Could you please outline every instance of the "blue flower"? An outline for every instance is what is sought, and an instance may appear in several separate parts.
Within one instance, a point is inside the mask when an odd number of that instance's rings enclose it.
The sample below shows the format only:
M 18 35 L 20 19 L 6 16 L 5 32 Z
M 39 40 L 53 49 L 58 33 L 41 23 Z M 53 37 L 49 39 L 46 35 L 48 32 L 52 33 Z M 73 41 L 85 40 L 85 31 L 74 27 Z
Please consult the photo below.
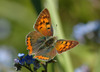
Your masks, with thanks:
M 21 65 L 25 64 L 25 59 L 23 58 L 22 57 L 19 61 L 19 62 Z
M 34 63 L 35 59 L 34 60 L 32 55 L 27 55 L 26 57 L 25 55 L 25 60 L 27 64 L 31 64 Z
M 19 61 L 19 62 L 21 65 L 25 64 L 25 59 L 23 58 L 25 54 L 23 53 L 18 53 Z
M 19 53 L 18 56 L 18 57 L 22 58 L 20 57 L 24 57 L 25 54 L 23 53 Z

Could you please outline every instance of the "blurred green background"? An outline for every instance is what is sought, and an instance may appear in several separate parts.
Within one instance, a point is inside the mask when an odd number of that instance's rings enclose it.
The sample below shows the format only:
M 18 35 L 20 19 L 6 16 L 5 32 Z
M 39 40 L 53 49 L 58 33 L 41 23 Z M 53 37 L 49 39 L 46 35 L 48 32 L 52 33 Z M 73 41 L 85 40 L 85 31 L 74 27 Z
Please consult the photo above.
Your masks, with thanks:
M 57 39 L 62 39 L 60 38 L 72 40 L 76 39 L 72 36 L 73 34 L 73 27 L 79 23 L 85 23 L 85 24 L 90 21 L 100 20 L 100 1 L 98 0 L 0 0 L 0 72 L 15 72 L 14 68 L 13 70 L 14 58 L 17 58 L 17 53 L 23 53 L 27 54 L 29 52 L 25 49 L 27 48 L 25 41 L 25 38 L 26 36 L 29 32 L 34 30 L 33 27 L 38 15 L 44 8 L 48 8 L 48 9 L 50 13 L 53 25 L 54 31 L 55 33 L 53 34 L 59 38 Z M 48 65 L 48 72 L 100 72 L 100 43 L 98 43 L 94 41 L 86 39 L 86 43 L 82 44 L 81 43 L 76 47 L 60 55 L 58 55 L 54 58 L 57 60 L 57 63 L 51 64 Z M 23 67 L 21 72 L 30 72 L 24 68 Z M 37 71 L 40 72 L 42 68 L 41 68 Z M 85 70 L 87 71 L 82 71 L 82 69 Z

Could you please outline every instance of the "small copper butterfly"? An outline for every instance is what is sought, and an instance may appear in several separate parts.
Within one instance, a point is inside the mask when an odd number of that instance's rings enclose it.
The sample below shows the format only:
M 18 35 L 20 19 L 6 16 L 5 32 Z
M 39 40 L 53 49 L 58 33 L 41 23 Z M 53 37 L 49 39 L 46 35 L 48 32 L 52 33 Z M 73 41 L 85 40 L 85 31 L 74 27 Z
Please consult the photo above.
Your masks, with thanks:
M 53 29 L 50 16 L 49 12 L 47 8 L 45 8 L 40 14 L 37 20 L 36 21 L 35 26 L 34 24 L 35 31 L 30 32 L 27 36 L 26 39 L 28 48 L 27 46 L 27 48 L 29 51 L 29 55 L 34 55 L 32 54 L 36 55 L 33 57 L 40 60 L 48 61 L 54 58 L 57 54 L 61 54 L 61 53 L 66 51 L 76 46 L 78 43 L 77 41 L 67 40 L 62 39 L 58 40 L 57 39 L 54 35 L 53 37 Z

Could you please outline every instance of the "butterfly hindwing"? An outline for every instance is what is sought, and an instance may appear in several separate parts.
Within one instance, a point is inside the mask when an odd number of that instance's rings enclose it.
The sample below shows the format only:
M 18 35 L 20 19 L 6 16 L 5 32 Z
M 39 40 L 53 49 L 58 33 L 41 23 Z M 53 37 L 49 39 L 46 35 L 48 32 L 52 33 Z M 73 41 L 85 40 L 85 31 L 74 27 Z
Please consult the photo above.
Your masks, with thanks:
M 58 40 L 56 43 L 55 47 L 57 51 L 59 54 L 68 50 L 76 46 L 78 43 L 77 41 L 67 40 Z
M 33 54 L 31 53 L 36 53 L 41 45 L 43 44 L 46 39 L 46 37 L 45 37 L 40 33 L 36 31 L 33 31 L 29 33 L 26 38 L 27 45 L 28 47 L 27 48 L 29 51 L 29 55 Z
M 53 46 L 49 47 L 48 47 L 40 51 L 38 52 L 40 53 L 38 53 L 33 57 L 38 59 L 41 60 L 48 61 L 52 59 L 56 56 L 57 52 L 55 47 Z
M 35 29 L 39 32 L 45 36 L 53 36 L 53 28 L 52 27 L 50 15 L 48 10 L 45 8 L 40 14 L 34 26 Z

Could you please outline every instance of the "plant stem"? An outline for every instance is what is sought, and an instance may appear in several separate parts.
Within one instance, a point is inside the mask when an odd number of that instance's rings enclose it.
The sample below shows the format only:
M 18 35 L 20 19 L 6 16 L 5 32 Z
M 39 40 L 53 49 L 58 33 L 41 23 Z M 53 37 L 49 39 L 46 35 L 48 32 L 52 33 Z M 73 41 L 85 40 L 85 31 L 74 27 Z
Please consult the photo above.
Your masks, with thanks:
M 49 60 L 51 61 L 46 62 L 46 64 L 42 64 L 45 70 L 44 72 L 47 72 L 47 69 L 48 63 L 55 63 L 57 61 L 53 60 Z
M 45 70 L 42 72 L 47 72 L 47 63 L 48 65 L 47 61 L 46 64 L 42 64 Z
M 31 71 L 32 72 L 33 72 L 31 68 L 30 68 L 25 65 L 22 66 L 24 67 Z
M 47 72 L 47 67 L 48 63 L 46 61 L 45 72 Z
M 46 0 L 46 1 L 45 5 L 46 3 L 45 7 L 49 9 L 51 17 L 52 20 L 54 24 L 57 24 L 57 28 L 56 33 L 59 35 L 56 37 L 61 38 L 65 38 L 62 27 L 59 15 L 58 16 L 57 7 L 58 9 L 57 4 L 58 6 L 57 1 L 59 0 Z M 70 57 L 68 53 L 68 51 L 65 55 L 65 53 L 59 56 L 57 56 L 57 57 L 59 61 L 61 66 L 64 67 L 64 71 L 69 72 L 73 72 L 73 69 Z

